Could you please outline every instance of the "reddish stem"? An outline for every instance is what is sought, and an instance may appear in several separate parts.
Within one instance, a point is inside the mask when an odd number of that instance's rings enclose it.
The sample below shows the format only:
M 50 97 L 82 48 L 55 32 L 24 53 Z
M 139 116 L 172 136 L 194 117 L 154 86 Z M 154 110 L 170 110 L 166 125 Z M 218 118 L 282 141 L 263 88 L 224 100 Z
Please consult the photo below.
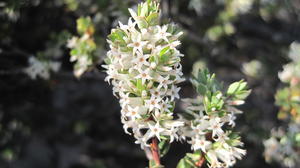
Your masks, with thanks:
M 201 153 L 201 155 L 199 161 L 195 163 L 198 168 L 201 168 L 205 161 L 205 159 Z
M 156 165 L 160 165 L 160 157 L 158 145 L 158 140 L 156 138 L 152 138 L 151 149 L 153 157 L 154 162 L 155 160 Z

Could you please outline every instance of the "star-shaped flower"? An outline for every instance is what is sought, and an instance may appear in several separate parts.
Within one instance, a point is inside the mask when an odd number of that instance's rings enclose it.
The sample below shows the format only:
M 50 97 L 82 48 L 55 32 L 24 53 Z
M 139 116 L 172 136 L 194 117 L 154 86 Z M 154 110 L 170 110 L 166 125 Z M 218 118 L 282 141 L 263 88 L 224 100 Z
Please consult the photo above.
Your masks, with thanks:
M 143 65 L 150 66 L 150 64 L 147 59 L 151 56 L 148 54 L 142 54 L 141 52 L 137 51 L 136 53 L 137 55 L 138 56 L 131 61 L 134 63 L 139 67 L 142 67 Z
M 139 113 L 139 107 L 137 106 L 134 108 L 133 108 L 130 106 L 128 106 L 128 113 L 127 111 L 126 116 L 131 117 L 132 120 L 136 120 L 136 119 L 141 117 Z
M 150 89 L 151 96 L 153 96 L 157 98 L 161 98 L 164 94 L 165 96 L 165 91 L 161 89 L 155 88 L 151 88 L 153 89 Z
M 200 149 L 205 153 L 206 153 L 206 149 L 208 148 L 211 143 L 211 142 L 206 140 L 205 137 L 201 136 L 200 138 L 196 138 L 195 141 L 195 145 L 194 143 L 193 147 L 195 151 L 199 149 Z
M 160 134 L 164 131 L 166 130 L 162 127 L 161 127 L 159 123 L 157 122 L 155 125 L 149 124 L 148 123 L 149 129 L 148 131 L 149 133 L 147 137 L 147 139 L 152 138 L 150 137 L 156 136 L 159 140 L 160 142 Z
M 225 132 L 222 129 L 222 127 L 224 123 L 222 123 L 220 118 L 218 117 L 213 117 L 215 118 L 211 118 L 209 121 L 210 125 L 211 126 L 207 128 L 210 130 L 212 130 L 212 136 L 214 139 L 216 135 L 220 136 L 221 135 Z
M 146 80 L 150 80 L 153 79 L 150 75 L 150 69 L 148 68 L 149 69 L 141 70 L 143 69 L 138 69 L 139 73 L 135 78 L 137 79 L 141 79 L 142 80 L 142 84 L 145 84 Z
M 179 87 L 174 86 L 176 85 L 172 85 L 171 89 L 168 91 L 168 95 L 171 97 L 171 101 L 172 101 L 176 98 L 179 99 L 179 92 L 181 88 Z
M 171 106 L 170 102 L 168 98 L 167 99 L 162 101 L 161 103 L 161 107 L 160 111 L 163 112 L 165 112 L 170 113 L 170 111 L 171 113 L 170 108 L 172 108 L 172 104 Z
M 136 53 L 136 51 L 140 51 L 140 53 L 143 53 L 143 48 L 147 43 L 147 41 L 142 41 L 142 37 L 140 33 L 138 32 L 136 33 L 132 33 L 132 39 L 131 37 L 132 42 L 127 45 L 127 47 L 132 47 L 133 49 L 133 55 L 137 54 Z
M 150 99 L 145 101 L 147 108 L 148 106 L 149 111 L 153 111 L 155 109 L 159 109 L 161 108 L 160 101 L 161 103 L 161 98 L 159 98 L 152 96 Z
M 159 76 L 157 80 L 159 83 L 158 88 L 157 86 L 158 89 L 163 88 L 166 90 L 168 89 L 168 85 L 172 83 L 172 81 L 170 79 L 169 75 L 165 76 L 167 77 Z
M 167 43 L 169 41 L 168 38 L 168 37 L 172 35 L 171 33 L 167 32 L 168 27 L 165 25 L 164 26 L 160 27 L 162 26 L 157 26 L 157 30 L 158 30 L 157 34 L 154 36 L 158 39 L 164 39 Z
M 132 18 L 129 18 L 128 21 L 128 25 L 123 25 L 120 21 L 119 24 L 120 29 L 121 29 L 126 32 L 131 31 L 137 30 L 135 28 L 137 23 L 134 21 L 132 21 Z

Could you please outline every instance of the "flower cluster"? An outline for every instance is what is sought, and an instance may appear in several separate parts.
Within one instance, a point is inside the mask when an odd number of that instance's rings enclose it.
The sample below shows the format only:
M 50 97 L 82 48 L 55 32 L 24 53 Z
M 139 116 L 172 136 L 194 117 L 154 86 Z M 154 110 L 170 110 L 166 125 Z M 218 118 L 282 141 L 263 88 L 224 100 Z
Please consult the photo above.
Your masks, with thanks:
M 69 40 L 67 44 L 67 47 L 71 49 L 70 54 L 71 55 L 70 60 L 72 62 L 76 62 L 74 66 L 74 72 L 75 76 L 79 78 L 82 74 L 90 69 L 97 60 L 97 56 L 93 53 L 96 51 L 96 44 L 93 38 L 94 30 L 95 32 L 94 27 L 91 18 L 89 17 L 83 18 L 85 17 L 82 17 L 77 20 L 77 30 L 81 37 L 74 36 L 70 39 Z
M 56 72 L 60 69 L 60 65 L 62 65 L 58 62 L 41 59 L 39 59 L 33 56 L 31 56 L 28 61 L 29 62 L 29 66 L 23 70 L 31 79 L 36 79 L 38 76 L 43 79 L 49 79 L 50 75 L 50 71 Z
M 250 91 L 246 89 L 246 82 L 240 81 L 230 85 L 225 94 L 222 91 L 221 85 L 215 80 L 215 75 L 210 75 L 208 70 L 199 71 L 198 75 L 191 80 L 200 95 L 194 99 L 185 99 L 185 106 L 186 112 L 180 115 L 180 119 L 185 123 L 184 127 L 181 127 L 181 137 L 187 140 L 195 154 L 201 155 L 207 159 L 210 168 L 229 167 L 236 163 L 236 159 L 240 159 L 247 152 L 239 147 L 244 145 L 240 140 L 240 136 L 229 128 L 235 126 L 236 114 L 243 113 L 234 107 L 236 105 L 240 105 L 244 103 L 244 99 L 249 95 Z M 181 162 L 184 164 L 184 158 Z
M 268 139 L 264 141 L 265 150 L 264 152 L 265 160 L 268 162 L 275 161 L 282 164 L 283 165 L 290 168 L 294 168 L 299 167 L 300 163 L 299 161 L 300 157 L 299 158 L 300 154 L 298 149 L 300 148 L 300 124 L 290 123 L 287 130 L 282 129 L 282 128 L 277 130 L 273 129 L 271 133 L 271 137 Z
M 120 99 L 121 111 L 121 120 L 124 125 L 125 132 L 131 134 L 128 130 L 129 128 L 136 139 L 136 143 L 141 145 L 142 148 L 149 145 L 149 140 L 154 137 L 160 140 L 167 139 L 171 142 L 178 137 L 177 133 L 178 127 L 182 126 L 182 122 L 174 120 L 173 115 L 173 111 L 175 104 L 174 100 L 179 97 L 178 91 L 181 89 L 175 85 L 184 80 L 182 77 L 182 72 L 180 62 L 182 55 L 176 48 L 181 42 L 177 40 L 182 33 L 178 31 L 175 25 L 170 24 L 159 26 L 159 5 L 156 1 L 148 1 L 139 5 L 137 13 L 130 9 L 129 10 L 132 17 L 128 19 L 128 24 L 119 23 L 119 27 L 113 30 L 109 36 L 108 42 L 110 46 L 110 52 L 108 50 L 105 68 L 108 75 L 105 80 L 113 85 L 113 93 Z
M 300 53 L 300 43 L 292 43 L 289 54 L 289 56 L 292 62 L 284 66 L 284 70 L 278 74 L 282 82 L 289 83 L 289 86 L 278 90 L 275 96 L 276 104 L 281 108 L 278 114 L 278 118 L 287 122 L 288 124 L 288 129 L 281 128 L 281 130 L 273 131 L 270 138 L 264 142 L 265 148 L 265 159 L 269 162 L 273 160 L 279 162 L 288 167 L 299 167 L 300 163 L 300 151 L 299 153 L 300 145 Z
M 292 61 L 292 62 L 283 66 L 283 71 L 278 74 L 281 81 L 286 83 L 290 83 L 292 85 L 299 83 L 300 79 L 300 54 L 299 56 L 300 50 L 300 43 L 295 42 L 293 43 L 292 43 L 290 48 L 289 57 Z

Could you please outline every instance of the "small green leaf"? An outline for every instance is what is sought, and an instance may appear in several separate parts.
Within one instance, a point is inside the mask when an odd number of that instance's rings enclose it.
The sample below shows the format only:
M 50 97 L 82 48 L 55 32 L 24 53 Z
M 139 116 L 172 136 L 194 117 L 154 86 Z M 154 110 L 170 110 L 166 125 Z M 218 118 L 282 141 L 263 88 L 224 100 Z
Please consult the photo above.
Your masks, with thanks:
M 81 18 L 77 19 L 77 31 L 81 34 L 85 33 L 92 25 L 92 22 L 90 17 L 79 17 Z
M 236 93 L 235 92 L 239 89 L 240 83 L 241 82 L 235 82 L 231 84 L 228 89 L 227 92 L 228 95 L 232 95 Z
M 160 154 L 162 158 L 165 154 L 167 154 L 168 150 L 169 152 L 170 145 L 169 140 L 162 140 L 158 145 L 160 150 Z
M 149 25 L 152 26 L 157 25 L 159 22 L 159 14 L 157 13 L 153 13 L 149 15 L 146 19 Z
M 176 168 L 193 168 L 193 166 L 188 163 L 187 162 L 185 158 L 182 158 L 179 162 Z
M 195 168 L 196 166 L 196 162 L 201 158 L 201 154 L 200 151 L 197 151 L 193 153 L 187 153 L 185 157 L 180 160 L 176 168 Z
M 146 17 L 148 14 L 148 4 L 147 3 L 143 3 L 139 16 Z
M 241 81 L 232 83 L 227 90 L 227 95 L 232 97 L 233 99 L 238 100 L 242 100 L 244 99 L 250 94 L 251 90 L 247 90 L 247 83 L 242 80 Z
M 136 22 L 137 22 L 138 26 L 140 29 L 147 28 L 149 26 L 145 18 L 143 17 L 138 16 L 138 17 L 135 18 Z
M 72 55 L 78 55 L 79 51 L 77 49 L 73 49 L 70 51 L 70 55 L 74 56 Z
M 155 161 L 153 160 L 149 160 L 149 168 L 164 168 L 164 166 L 162 165 L 157 165 Z
M 145 90 L 145 86 L 142 84 L 142 80 L 141 79 L 137 79 L 136 86 L 140 93 L 144 90 Z
M 200 83 L 198 83 L 197 88 L 197 92 L 202 95 L 205 95 L 207 90 L 207 88 L 204 84 Z
M 159 55 L 160 57 L 165 54 L 167 53 L 167 51 L 171 48 L 169 46 L 164 48 L 160 51 Z

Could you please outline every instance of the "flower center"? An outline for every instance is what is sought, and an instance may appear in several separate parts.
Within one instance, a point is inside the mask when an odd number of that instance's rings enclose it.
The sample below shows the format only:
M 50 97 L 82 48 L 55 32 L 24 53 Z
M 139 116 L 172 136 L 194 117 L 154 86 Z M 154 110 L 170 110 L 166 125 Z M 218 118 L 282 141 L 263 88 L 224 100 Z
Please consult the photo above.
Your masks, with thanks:
M 135 42 L 134 45 L 135 47 L 139 47 L 140 45 L 140 43 L 139 42 Z

